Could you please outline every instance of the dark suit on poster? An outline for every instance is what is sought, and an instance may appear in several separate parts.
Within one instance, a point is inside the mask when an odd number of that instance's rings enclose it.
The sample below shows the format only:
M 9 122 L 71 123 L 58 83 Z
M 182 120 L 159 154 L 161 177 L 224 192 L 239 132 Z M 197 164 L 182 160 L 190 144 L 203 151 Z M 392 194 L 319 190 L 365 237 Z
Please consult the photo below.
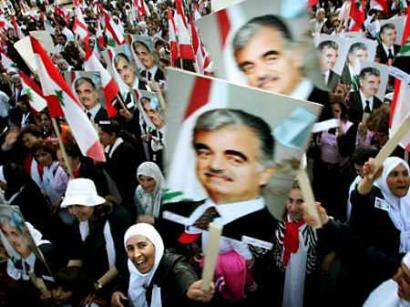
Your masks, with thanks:
M 329 73 L 329 77 L 327 81 L 327 86 L 330 91 L 333 91 L 335 89 L 339 82 L 341 77 L 337 73 L 332 70 L 330 70 Z
M 206 201 L 203 200 L 194 202 L 190 201 L 186 201 L 174 203 L 163 204 L 161 216 L 155 224 L 161 235 L 164 241 L 166 248 L 175 248 L 177 252 L 182 254 L 189 258 L 194 256 L 192 252 L 192 244 L 182 244 L 177 240 L 184 232 L 185 226 L 179 223 L 171 217 L 166 216 L 170 213 L 183 219 L 189 218 L 196 209 Z M 260 240 L 259 242 L 271 244 L 274 237 L 274 232 L 277 226 L 278 222 L 270 213 L 266 207 L 241 217 L 225 225 L 221 236 L 241 241 L 243 236 L 249 237 L 253 239 Z M 258 290 L 255 294 L 248 298 L 249 302 L 266 304 L 268 299 L 271 307 L 274 300 L 272 293 L 272 287 L 274 287 L 273 274 L 266 273 L 274 271 L 274 265 L 272 259 L 272 251 L 259 246 L 253 246 L 247 241 L 249 248 L 252 253 L 255 260 L 255 264 L 254 277 L 258 284 Z
M 330 105 L 329 96 L 329 92 L 318 89 L 320 88 L 314 87 L 310 94 L 306 100 L 320 104 L 323 106 L 322 112 L 318 120 L 319 121 L 321 121 L 333 118 L 332 111 Z
M 349 116 L 350 121 L 351 121 L 356 124 L 360 122 L 361 122 L 363 115 L 363 106 L 361 98 L 360 93 L 359 91 L 351 92 L 349 101 L 350 101 L 348 114 Z M 376 109 L 382 106 L 382 101 L 378 98 L 375 96 L 373 96 L 373 107 L 372 112 Z
M 100 121 L 107 120 L 108 118 L 108 114 L 105 108 L 101 107 L 98 111 L 94 117 L 93 121 L 98 124 Z
M 378 61 L 382 64 L 387 64 L 389 59 L 388 55 L 383 47 L 383 45 L 382 44 L 378 44 L 376 51 L 376 58 L 380 60 Z M 393 47 L 394 52 L 393 57 L 395 57 L 399 52 L 401 48 L 401 46 L 396 44 L 394 44 Z

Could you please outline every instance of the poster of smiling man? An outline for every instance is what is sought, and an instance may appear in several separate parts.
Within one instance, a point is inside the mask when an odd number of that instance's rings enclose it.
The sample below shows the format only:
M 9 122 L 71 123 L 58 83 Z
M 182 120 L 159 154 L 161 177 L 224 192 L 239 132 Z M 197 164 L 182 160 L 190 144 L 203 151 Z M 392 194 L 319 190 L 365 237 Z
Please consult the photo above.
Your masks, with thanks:
M 300 6 L 298 2 L 288 1 L 249 0 L 228 7 L 213 14 L 202 18 L 198 21 L 199 31 L 206 47 L 215 64 L 215 76 L 219 77 L 240 85 L 249 85 L 276 93 L 288 95 L 300 99 L 316 101 L 313 92 L 316 88 L 326 89 L 319 66 L 319 63 L 309 31 L 308 19 L 304 5 Z
M 0 205 L 0 241 L 7 253 L 7 275 L 18 283 L 23 282 L 31 281 L 34 286 L 42 293 L 48 291 L 47 286 L 54 282 L 53 277 L 49 266 L 53 263 L 48 263 L 51 250 L 51 245 L 50 241 L 44 239 L 40 231 L 34 228 L 33 225 L 25 221 L 18 207 L 6 205 Z
M 167 118 L 166 151 L 167 187 L 172 191 L 179 193 L 184 198 L 196 201 L 206 199 L 214 188 L 221 189 L 220 193 L 230 195 L 230 188 L 234 191 L 250 184 L 244 176 L 250 175 L 254 191 L 263 194 L 269 199 L 267 206 L 279 219 L 282 214 L 287 194 L 292 185 L 299 166 L 299 162 L 309 142 L 311 130 L 321 110 L 320 105 L 246 87 L 234 85 L 222 80 L 214 79 L 176 70 L 171 68 L 168 72 L 169 88 L 167 94 Z M 256 173 L 250 174 L 247 169 L 243 174 L 235 172 L 247 164 Z M 214 159 L 220 158 L 221 165 L 206 164 Z M 248 116 L 258 123 L 256 128 L 248 122 Z M 206 137 L 208 129 L 212 137 Z M 176 85 L 185 84 L 183 88 Z M 260 132 L 259 125 L 264 127 Z M 258 182 L 258 175 L 262 176 Z M 199 140 L 200 135 L 205 137 Z M 231 202 L 226 199 L 222 202 Z

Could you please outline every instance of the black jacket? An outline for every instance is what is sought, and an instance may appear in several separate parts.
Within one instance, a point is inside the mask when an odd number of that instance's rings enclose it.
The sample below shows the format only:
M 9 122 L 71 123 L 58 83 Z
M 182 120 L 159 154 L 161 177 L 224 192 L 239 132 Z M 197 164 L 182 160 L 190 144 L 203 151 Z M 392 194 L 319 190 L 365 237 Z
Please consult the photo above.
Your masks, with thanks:
M 381 64 L 387 64 L 388 62 L 388 55 L 385 51 L 382 44 L 378 44 L 377 48 L 376 49 L 376 59 L 378 59 Z M 393 48 L 394 50 L 394 56 L 393 54 L 394 58 L 400 50 L 400 45 L 398 45 L 394 44 Z
M 350 94 L 349 103 L 350 101 L 348 115 L 349 116 L 349 120 L 356 124 L 360 123 L 361 122 L 363 114 L 363 107 L 361 99 L 360 93 L 361 92 L 357 91 Z M 372 111 L 382 106 L 382 101 L 374 95 L 373 100 L 373 107 Z

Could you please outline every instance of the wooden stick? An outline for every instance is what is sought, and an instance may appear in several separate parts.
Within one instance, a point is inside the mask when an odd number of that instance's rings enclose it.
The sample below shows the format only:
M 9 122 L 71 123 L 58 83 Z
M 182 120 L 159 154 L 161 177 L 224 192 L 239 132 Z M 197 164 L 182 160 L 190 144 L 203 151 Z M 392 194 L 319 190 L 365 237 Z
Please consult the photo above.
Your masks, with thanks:
M 313 192 L 307 173 L 305 169 L 300 169 L 297 175 L 297 179 L 305 202 L 307 206 L 307 210 L 309 215 L 315 218 L 316 221 L 318 221 L 318 225 L 315 226 L 315 228 L 319 228 L 322 226 L 319 215 L 316 208 L 314 195 Z
M 125 102 L 123 98 L 119 92 L 117 96 L 117 97 L 120 103 L 122 108 L 124 109 L 126 113 L 130 113 L 127 108 L 125 104 Z
M 63 156 L 64 162 L 67 168 L 69 175 L 70 179 L 74 179 L 73 171 L 72 171 L 71 167 L 68 162 L 68 156 L 66 152 L 64 144 L 62 140 L 58 125 L 56 119 L 53 117 L 51 117 L 51 119 L 55 133 L 57 137 L 60 148 Z
M 98 282 L 103 286 L 104 286 L 110 282 L 112 280 L 118 275 L 118 271 L 116 267 L 114 266 L 110 268 L 103 276 L 98 279 Z
M 394 134 L 389 139 L 379 152 L 375 159 L 375 163 L 382 164 L 385 159 L 390 156 L 402 139 L 409 133 L 410 127 L 410 116 L 407 116 L 407 117 L 401 125 L 398 130 L 396 130 Z
M 209 225 L 208 242 L 206 250 L 204 268 L 202 274 L 202 290 L 209 291 L 211 284 L 213 280 L 215 268 L 219 251 L 219 243 L 223 227 L 221 225 L 212 222 Z

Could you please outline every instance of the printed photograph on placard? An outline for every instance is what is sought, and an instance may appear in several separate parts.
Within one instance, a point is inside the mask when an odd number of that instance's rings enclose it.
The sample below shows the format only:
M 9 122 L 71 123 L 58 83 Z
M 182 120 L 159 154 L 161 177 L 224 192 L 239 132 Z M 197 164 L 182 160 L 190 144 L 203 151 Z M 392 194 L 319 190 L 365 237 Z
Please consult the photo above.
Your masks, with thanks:
M 379 41 L 377 46 L 376 57 L 375 61 L 382 64 L 386 64 L 390 66 L 393 64 L 394 57 L 399 53 L 401 47 L 403 35 L 406 16 L 396 16 L 386 20 L 380 20 L 380 32 L 378 33 Z
M 312 38 L 305 4 L 294 3 L 289 1 L 249 0 L 228 7 L 213 14 L 202 18 L 198 22 L 199 32 L 209 53 L 215 65 L 215 76 L 242 85 L 248 85 L 276 93 L 313 101 L 312 92 L 316 87 L 326 90 Z
M 252 160 L 257 159 L 251 163 L 260 164 L 261 169 L 269 168 L 272 172 L 267 178 L 259 183 L 253 178 L 256 190 L 262 190 L 268 201 L 267 206 L 276 217 L 280 220 L 289 190 L 293 184 L 300 160 L 309 143 L 311 130 L 322 107 L 317 104 L 229 83 L 223 80 L 206 77 L 173 69 L 169 69 L 168 74 L 169 88 L 167 94 L 167 116 L 166 151 L 167 187 L 182 198 L 196 201 L 207 198 L 211 193 L 208 184 L 233 193 L 250 183 L 239 179 L 243 175 L 232 173 L 227 169 L 220 169 L 221 174 L 212 173 L 211 166 L 206 170 L 201 168 L 201 162 L 213 158 L 213 151 L 229 164 L 246 165 Z M 249 118 L 264 127 L 262 132 L 248 122 Z M 203 141 L 196 140 L 200 135 L 204 136 Z M 182 88 L 176 85 L 185 84 Z M 209 111 L 208 116 L 203 114 Z M 224 130 L 229 130 L 225 135 Z M 172 197 L 169 201 L 175 201 Z
M 115 110 L 112 110 L 112 105 L 106 103 L 105 97 L 101 82 L 101 77 L 99 72 L 81 71 L 70 71 L 64 73 L 64 77 L 70 86 L 71 84 L 72 91 L 76 96 L 83 107 L 87 115 L 94 123 L 98 124 L 99 121 L 105 120 L 115 115 Z

